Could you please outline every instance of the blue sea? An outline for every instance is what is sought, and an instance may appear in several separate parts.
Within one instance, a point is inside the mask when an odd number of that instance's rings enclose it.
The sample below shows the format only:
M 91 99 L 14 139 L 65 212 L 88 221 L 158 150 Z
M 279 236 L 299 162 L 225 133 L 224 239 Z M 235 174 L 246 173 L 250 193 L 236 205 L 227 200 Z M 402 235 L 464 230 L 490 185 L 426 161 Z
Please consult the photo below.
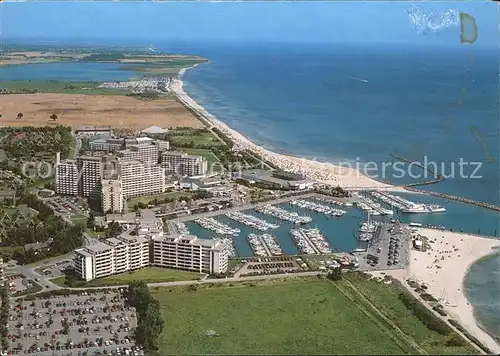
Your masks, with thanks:
M 498 53 L 496 49 L 471 45 L 441 46 L 409 45 L 316 45 L 297 43 L 227 43 L 173 45 L 155 44 L 155 49 L 204 56 L 211 61 L 185 73 L 185 91 L 214 115 L 255 142 L 274 151 L 361 168 L 370 161 L 377 166 L 376 177 L 398 184 L 432 179 L 416 167 L 403 177 L 392 167 L 396 160 L 389 154 L 394 153 L 419 161 L 436 164 L 438 171 L 449 178 L 427 189 L 499 204 L 499 179 L 498 120 L 499 108 Z M 456 231 L 485 234 L 494 237 L 500 233 L 498 213 L 465 204 L 417 195 L 407 195 L 410 200 L 444 204 L 448 210 L 445 214 L 403 216 L 402 220 L 445 226 Z M 498 258 L 482 260 L 473 266 L 465 281 L 467 291 L 479 321 L 493 334 L 500 336 L 500 299 L 493 294 L 500 289 Z M 120 80 L 138 75 L 113 64 L 94 64 L 90 67 L 74 68 L 84 63 L 69 63 L 61 65 L 45 64 L 0 69 L 0 78 L 12 80 L 34 79 L 67 80 Z M 340 220 L 314 216 L 314 224 L 326 233 L 335 249 L 345 251 L 357 247 L 352 231 L 363 215 L 354 210 Z M 276 235 L 286 252 L 292 253 L 297 251 L 287 235 L 288 227 L 284 226 Z M 235 242 L 241 255 L 250 255 L 250 248 L 242 234 Z M 202 237 L 210 237 L 211 233 L 192 224 L 190 228 Z

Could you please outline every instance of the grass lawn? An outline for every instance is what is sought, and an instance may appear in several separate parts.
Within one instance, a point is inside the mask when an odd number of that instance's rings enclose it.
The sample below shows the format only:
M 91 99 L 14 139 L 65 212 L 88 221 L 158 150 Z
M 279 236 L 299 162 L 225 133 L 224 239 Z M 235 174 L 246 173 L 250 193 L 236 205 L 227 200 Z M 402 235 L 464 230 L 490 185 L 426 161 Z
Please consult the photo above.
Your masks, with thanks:
M 399 298 L 399 295 L 405 288 L 398 283 L 393 283 L 389 285 L 374 279 L 368 280 L 358 275 L 349 274 L 348 278 L 355 287 L 373 304 L 396 324 L 404 333 L 408 335 L 414 340 L 430 354 L 477 354 L 477 352 L 471 345 L 463 346 L 451 346 L 445 345 L 455 333 L 446 336 L 440 334 L 428 328 L 416 317 L 407 308 Z
M 175 198 L 175 199 L 183 197 L 189 197 L 193 194 L 189 192 L 179 191 L 173 191 L 175 192 L 170 192 L 162 194 L 151 196 L 145 196 L 134 198 L 127 200 L 128 207 L 132 207 L 140 202 L 147 204 L 151 201 L 155 199 L 157 199 L 160 201 L 166 198 Z
M 205 275 L 194 272 L 183 271 L 172 269 L 150 267 L 130 272 L 98 279 L 88 282 L 77 280 L 72 283 L 72 287 L 97 287 L 119 285 L 125 285 L 132 281 L 137 280 L 143 281 L 147 283 L 166 282 L 193 280 L 203 277 Z M 67 287 L 67 277 L 58 277 L 50 281 L 62 287 Z
M 202 157 L 206 158 L 208 166 L 208 171 L 211 172 L 216 172 L 220 171 L 222 166 L 219 159 L 212 151 L 207 149 L 187 148 L 183 148 L 182 151 L 186 152 L 190 155 L 202 156 Z
M 88 219 L 88 217 L 82 214 L 71 214 L 70 220 L 75 224 L 86 224 Z
M 329 280 L 309 279 L 292 279 L 231 285 L 229 284 L 201 287 L 194 291 L 185 288 L 153 288 L 153 295 L 160 303 L 165 326 L 159 338 L 160 352 L 166 354 L 340 354 L 398 354 L 412 352 L 405 340 L 393 340 L 389 334 L 393 332 L 375 318 L 368 318 L 359 307 L 347 298 Z M 206 335 L 208 330 L 213 330 L 218 334 L 215 338 Z
M 198 145 L 209 146 L 207 145 L 220 146 L 224 144 L 210 132 L 196 132 L 192 130 L 186 129 L 176 129 L 174 132 L 174 135 L 170 136 L 170 139 L 173 146 L 186 144 L 192 142 L 194 146 Z

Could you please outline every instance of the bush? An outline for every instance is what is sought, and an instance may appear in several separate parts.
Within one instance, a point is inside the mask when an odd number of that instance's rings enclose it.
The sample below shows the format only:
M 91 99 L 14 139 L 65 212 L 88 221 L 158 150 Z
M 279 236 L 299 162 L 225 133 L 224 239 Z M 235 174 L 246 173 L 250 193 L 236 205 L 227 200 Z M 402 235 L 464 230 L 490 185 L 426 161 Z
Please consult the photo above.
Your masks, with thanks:
M 446 343 L 447 346 L 466 346 L 468 345 L 467 341 L 457 334 L 454 334 Z
M 476 345 L 482 350 L 488 354 L 494 354 L 491 350 L 475 337 L 468 332 L 460 323 L 453 319 L 448 319 L 448 322 L 461 332 L 463 334 L 472 342 Z
M 411 295 L 406 292 L 402 292 L 399 294 L 399 298 L 408 309 L 428 328 L 442 335 L 449 335 L 452 331 L 449 325 L 438 317 L 417 300 Z

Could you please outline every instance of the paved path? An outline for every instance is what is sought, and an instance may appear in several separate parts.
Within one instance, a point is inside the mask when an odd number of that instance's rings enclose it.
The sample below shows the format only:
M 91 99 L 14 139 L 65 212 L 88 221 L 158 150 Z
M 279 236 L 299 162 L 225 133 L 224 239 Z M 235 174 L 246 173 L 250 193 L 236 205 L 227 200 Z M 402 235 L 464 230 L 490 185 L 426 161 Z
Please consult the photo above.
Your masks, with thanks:
M 196 280 L 186 281 L 168 282 L 148 283 L 148 287 L 164 287 L 183 286 L 192 285 L 215 284 L 237 282 L 241 282 L 259 280 L 265 280 L 285 278 L 302 277 L 306 277 L 315 276 L 321 273 L 317 271 L 307 271 L 309 272 L 291 273 L 285 274 L 265 275 L 238 277 L 215 279 Z M 100 289 L 105 289 L 124 288 L 129 287 L 126 285 L 119 285 L 115 286 L 98 287 Z M 85 288 L 66 288 L 73 290 L 81 290 L 92 289 L 92 287 Z

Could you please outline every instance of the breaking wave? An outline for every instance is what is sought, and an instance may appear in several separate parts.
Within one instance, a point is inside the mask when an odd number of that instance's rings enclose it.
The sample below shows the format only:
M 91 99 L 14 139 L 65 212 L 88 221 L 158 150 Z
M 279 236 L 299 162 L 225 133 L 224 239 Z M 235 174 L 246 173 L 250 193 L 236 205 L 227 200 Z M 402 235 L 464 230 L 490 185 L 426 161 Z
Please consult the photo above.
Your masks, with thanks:
M 413 4 L 408 10 L 408 14 L 414 28 L 419 34 L 423 34 L 431 32 L 435 33 L 451 27 L 456 27 L 460 26 L 460 11 L 456 9 L 448 9 L 437 13 L 431 12 L 426 13 Z

